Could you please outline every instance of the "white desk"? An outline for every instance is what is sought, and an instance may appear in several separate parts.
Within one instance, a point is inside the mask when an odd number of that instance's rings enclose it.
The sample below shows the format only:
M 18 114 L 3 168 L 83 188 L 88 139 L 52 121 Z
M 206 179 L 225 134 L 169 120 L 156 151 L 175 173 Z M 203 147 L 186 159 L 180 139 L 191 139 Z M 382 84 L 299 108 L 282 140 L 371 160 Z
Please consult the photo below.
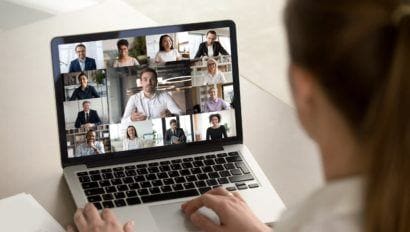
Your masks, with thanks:
M 70 13 L 52 18 L 12 30 L 0 33 L 0 53 L 2 57 L 0 64 L 1 75 L 0 96 L 0 142 L 2 149 L 0 167 L 0 198 L 23 192 L 31 193 L 61 224 L 65 225 L 72 222 L 72 216 L 74 212 L 74 205 L 62 175 L 59 152 L 56 115 L 49 43 L 52 37 L 65 34 L 72 34 L 156 25 L 153 21 L 137 12 L 127 5 L 119 1 L 106 1 L 93 8 Z M 292 107 L 245 79 L 241 78 L 242 111 L 245 143 L 253 153 L 277 191 L 287 205 L 295 204 L 322 183 L 319 160 L 315 148 L 299 128 Z M 275 70 L 268 72 L 263 70 L 255 71 L 259 66 L 250 67 L 255 49 L 263 50 L 259 47 L 246 47 L 240 45 L 240 70 L 248 79 L 257 80 L 264 74 L 263 78 L 269 78 Z M 260 59 L 260 67 L 269 67 L 271 61 Z M 242 23 L 237 25 L 242 29 Z M 238 41 L 244 41 L 239 36 Z M 247 32 L 242 30 L 242 35 Z M 121 17 L 117 16 L 121 11 Z

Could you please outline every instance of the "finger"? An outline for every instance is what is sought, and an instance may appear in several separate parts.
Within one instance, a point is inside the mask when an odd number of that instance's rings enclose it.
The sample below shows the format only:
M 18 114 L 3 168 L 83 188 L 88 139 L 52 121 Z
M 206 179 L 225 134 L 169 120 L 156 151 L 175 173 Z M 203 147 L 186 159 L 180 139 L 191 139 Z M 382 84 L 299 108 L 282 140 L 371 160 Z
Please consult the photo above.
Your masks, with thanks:
M 233 192 L 232 194 L 237 198 L 246 203 L 246 202 L 243 198 L 239 192 Z
M 102 221 L 100 214 L 99 215 L 98 211 L 94 205 L 95 204 L 89 203 L 87 203 L 84 209 L 84 213 L 86 221 L 89 223 L 94 225 L 97 224 L 101 223 Z
M 67 232 L 76 232 L 76 231 L 72 225 L 68 225 L 67 228 Z
M 74 215 L 74 222 L 76 226 L 79 231 L 85 231 L 86 229 L 87 223 L 83 213 L 83 209 L 80 208 L 79 207 Z
M 184 213 L 189 217 L 190 217 L 190 215 L 198 209 L 202 207 L 203 205 L 202 198 L 204 195 L 201 196 L 196 198 L 195 198 L 189 201 L 184 203 L 181 207 Z
M 185 214 L 190 217 L 192 213 L 193 213 L 203 206 L 205 206 L 209 208 L 214 210 L 217 214 L 220 210 L 218 206 L 218 205 L 221 201 L 221 199 L 220 199 L 222 196 L 205 193 L 205 194 L 200 197 L 194 199 L 190 201 L 185 205 L 183 209 Z
M 204 231 L 212 231 L 212 232 L 216 231 L 220 231 L 220 227 L 221 226 L 217 225 L 205 216 L 204 216 L 199 213 L 193 213 L 190 217 L 192 223 L 199 228 Z
M 134 225 L 135 225 L 134 221 L 130 221 L 126 223 L 123 228 L 124 232 L 134 232 Z
M 117 219 L 114 213 L 112 213 L 114 212 L 108 209 L 104 209 L 102 212 L 102 219 L 105 221 L 112 222 L 116 222 L 117 220 Z

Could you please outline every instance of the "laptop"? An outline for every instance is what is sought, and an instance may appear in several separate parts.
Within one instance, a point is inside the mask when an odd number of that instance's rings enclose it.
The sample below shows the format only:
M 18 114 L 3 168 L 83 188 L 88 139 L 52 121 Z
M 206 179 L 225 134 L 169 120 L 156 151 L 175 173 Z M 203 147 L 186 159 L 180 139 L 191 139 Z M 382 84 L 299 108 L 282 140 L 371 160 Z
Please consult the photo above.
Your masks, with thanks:
M 199 231 L 184 216 L 180 209 L 181 204 L 214 188 L 220 187 L 239 192 L 259 219 L 266 223 L 274 223 L 285 206 L 243 141 L 236 32 L 235 22 L 228 20 L 115 31 L 56 37 L 51 42 L 51 46 L 61 159 L 64 176 L 77 207 L 82 207 L 89 201 L 99 209 L 111 208 L 122 223 L 132 220 L 136 222 L 136 231 Z

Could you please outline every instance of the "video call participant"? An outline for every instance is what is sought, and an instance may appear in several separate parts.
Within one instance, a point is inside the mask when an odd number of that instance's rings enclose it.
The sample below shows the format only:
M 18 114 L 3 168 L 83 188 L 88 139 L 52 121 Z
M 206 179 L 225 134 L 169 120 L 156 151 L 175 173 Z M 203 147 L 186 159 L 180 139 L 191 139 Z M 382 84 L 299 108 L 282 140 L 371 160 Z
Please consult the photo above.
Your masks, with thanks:
M 115 60 L 113 66 L 113 67 L 117 67 L 134 66 L 139 65 L 139 63 L 136 58 L 129 56 L 128 51 L 129 42 L 125 39 L 122 39 L 117 42 L 117 45 L 119 57 L 118 60 Z
M 94 98 L 98 98 L 100 97 L 96 90 L 93 86 L 88 85 L 88 78 L 86 74 L 84 73 L 80 73 L 78 76 L 78 80 L 80 84 L 80 86 L 76 89 L 74 91 L 70 99 L 70 101 L 74 100 L 78 100 Z
M 183 112 L 181 110 L 171 96 L 165 91 L 157 91 L 157 74 L 155 70 L 151 68 L 145 68 L 141 70 L 140 77 L 140 82 L 143 90 L 139 92 L 130 97 L 126 105 L 122 119 L 120 123 L 127 125 L 134 121 L 140 121 L 153 118 L 166 117 L 175 115 L 179 115 Z
M 219 71 L 218 67 L 218 63 L 215 59 L 211 58 L 210 57 L 207 61 L 207 71 L 204 78 L 204 85 L 219 84 L 225 83 L 226 81 L 226 80 L 222 72 Z
M 205 102 L 204 107 L 204 112 L 213 112 L 217 111 L 226 110 L 230 109 L 230 108 L 229 104 L 222 99 L 217 97 L 217 91 L 215 87 L 213 86 L 208 89 L 209 96 L 208 100 Z
M 166 131 L 165 136 L 165 143 L 166 145 L 173 144 L 178 144 L 185 143 L 186 141 L 186 137 L 184 132 L 183 129 L 179 128 L 175 119 L 171 119 L 173 120 L 170 120 L 170 124 L 171 128 Z
M 75 51 L 77 54 L 78 58 L 74 60 L 71 61 L 69 68 L 69 72 L 80 72 L 90 70 L 96 70 L 96 63 L 94 59 L 92 58 L 86 57 L 86 46 L 83 44 L 79 44 L 75 46 Z
M 123 142 L 123 150 L 130 150 L 143 148 L 143 141 L 139 138 L 135 127 L 131 125 L 127 127 L 126 133 L 126 137 Z
M 78 112 L 77 118 L 75 123 L 75 127 L 78 128 L 83 127 L 89 129 L 96 126 L 97 125 L 101 124 L 101 121 L 96 110 L 89 109 L 91 104 L 90 101 L 83 101 L 82 105 L 83 107 L 83 111 Z
M 95 155 L 105 153 L 104 146 L 102 143 L 103 142 L 96 141 L 96 134 L 94 130 L 89 130 L 86 135 L 86 142 L 82 144 L 79 145 L 76 149 L 75 157 L 80 157 L 84 156 Z
M 159 48 L 160 48 L 155 57 L 155 62 L 158 63 L 162 63 L 181 60 L 182 58 L 178 51 L 174 47 L 172 38 L 168 35 L 163 35 L 160 37 L 159 44 Z
M 209 116 L 209 120 L 212 125 L 211 127 L 207 128 L 206 135 L 206 140 L 220 140 L 223 138 L 227 138 L 227 134 L 226 129 L 224 126 L 219 124 L 221 119 L 221 115 L 219 114 L 212 114 Z
M 211 30 L 207 32 L 206 37 L 206 41 L 201 43 L 195 56 L 195 58 L 203 57 L 204 56 L 211 57 L 221 55 L 219 54 L 225 55 L 229 55 L 229 54 L 217 40 L 216 42 L 217 35 L 215 31 Z

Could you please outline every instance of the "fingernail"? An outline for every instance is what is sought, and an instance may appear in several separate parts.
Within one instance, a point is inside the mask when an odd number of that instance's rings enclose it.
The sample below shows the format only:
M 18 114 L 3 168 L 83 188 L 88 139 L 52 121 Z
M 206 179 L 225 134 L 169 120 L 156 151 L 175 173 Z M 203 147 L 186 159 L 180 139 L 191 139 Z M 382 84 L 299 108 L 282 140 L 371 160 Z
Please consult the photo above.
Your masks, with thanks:
M 133 221 L 130 221 L 131 226 L 134 226 L 135 224 L 136 223 L 132 220 Z

